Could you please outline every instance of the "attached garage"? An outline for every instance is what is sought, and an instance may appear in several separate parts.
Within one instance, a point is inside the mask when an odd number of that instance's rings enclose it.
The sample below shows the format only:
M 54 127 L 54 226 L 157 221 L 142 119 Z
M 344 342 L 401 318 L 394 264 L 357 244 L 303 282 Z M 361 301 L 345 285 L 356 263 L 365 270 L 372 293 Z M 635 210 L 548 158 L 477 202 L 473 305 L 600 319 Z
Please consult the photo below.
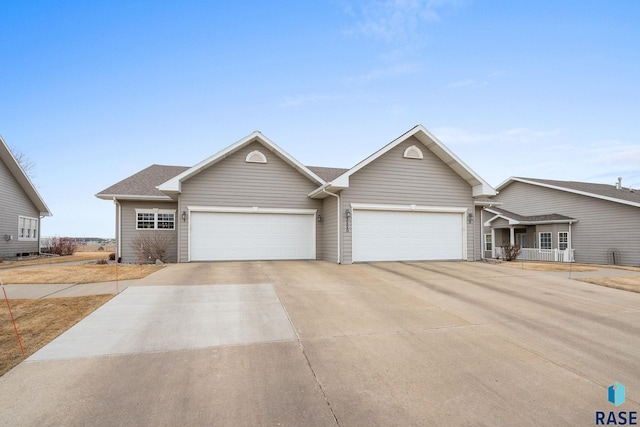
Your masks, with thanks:
M 466 259 L 466 208 L 455 208 L 377 205 L 352 204 L 353 213 L 352 226 L 352 256 L 354 262 L 427 260 L 459 260 Z
M 271 260 L 299 260 L 316 258 L 316 210 L 308 209 L 225 208 L 199 208 L 189 207 L 189 261 Z

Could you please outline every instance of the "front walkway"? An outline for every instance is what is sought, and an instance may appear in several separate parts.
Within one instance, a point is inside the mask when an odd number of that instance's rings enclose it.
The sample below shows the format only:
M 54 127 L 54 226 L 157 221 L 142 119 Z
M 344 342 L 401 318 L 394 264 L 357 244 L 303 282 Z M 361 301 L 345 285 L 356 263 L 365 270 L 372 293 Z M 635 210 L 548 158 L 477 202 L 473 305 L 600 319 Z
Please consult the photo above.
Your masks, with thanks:
M 103 294 L 116 294 L 122 291 L 128 287 L 135 284 L 138 280 L 125 280 L 117 282 L 116 281 L 84 284 L 12 284 L 4 285 L 8 299 L 38 299 L 47 298 L 76 297 Z

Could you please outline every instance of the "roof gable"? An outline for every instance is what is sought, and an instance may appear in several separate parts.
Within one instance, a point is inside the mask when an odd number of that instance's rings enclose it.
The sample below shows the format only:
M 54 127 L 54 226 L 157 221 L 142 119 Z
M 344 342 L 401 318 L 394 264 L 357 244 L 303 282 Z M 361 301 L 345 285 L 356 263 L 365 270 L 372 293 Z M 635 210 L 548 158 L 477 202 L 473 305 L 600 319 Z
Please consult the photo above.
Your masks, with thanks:
M 495 189 L 492 187 L 452 152 L 441 142 L 421 125 L 417 125 L 412 129 L 368 157 L 332 181 L 329 186 L 337 189 L 349 187 L 349 180 L 350 176 L 362 169 L 377 159 L 384 155 L 403 142 L 413 137 L 421 143 L 449 167 L 472 186 L 474 197 L 489 196 L 497 195 Z
M 308 179 L 319 185 L 325 184 L 325 181 L 310 169 L 299 162 L 263 135 L 258 130 L 201 162 L 170 179 L 162 183 L 157 187 L 159 191 L 168 194 L 176 194 L 181 192 L 181 186 L 183 182 L 203 171 L 236 152 L 247 145 L 255 142 L 259 143 L 291 166 Z
M 633 190 L 629 188 L 618 188 L 614 185 L 601 184 L 571 181 L 565 181 L 515 177 L 511 177 L 498 186 L 496 190 L 500 191 L 514 182 L 518 182 L 571 193 L 632 206 L 640 207 L 640 190 Z
M 0 159 L 6 166 L 9 171 L 13 176 L 29 199 L 38 210 L 41 216 L 52 216 L 51 212 L 31 181 L 17 160 L 12 154 L 2 137 L 0 135 Z

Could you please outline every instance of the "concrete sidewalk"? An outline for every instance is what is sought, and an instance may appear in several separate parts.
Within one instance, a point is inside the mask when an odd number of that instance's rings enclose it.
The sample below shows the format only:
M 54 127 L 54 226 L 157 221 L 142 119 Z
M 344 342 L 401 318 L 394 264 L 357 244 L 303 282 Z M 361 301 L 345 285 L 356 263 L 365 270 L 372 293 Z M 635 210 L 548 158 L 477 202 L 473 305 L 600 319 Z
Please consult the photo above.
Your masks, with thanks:
M 135 284 L 139 280 L 128 280 L 83 284 L 14 284 L 4 285 L 8 299 L 36 299 L 49 298 L 74 297 L 103 294 L 116 294 Z

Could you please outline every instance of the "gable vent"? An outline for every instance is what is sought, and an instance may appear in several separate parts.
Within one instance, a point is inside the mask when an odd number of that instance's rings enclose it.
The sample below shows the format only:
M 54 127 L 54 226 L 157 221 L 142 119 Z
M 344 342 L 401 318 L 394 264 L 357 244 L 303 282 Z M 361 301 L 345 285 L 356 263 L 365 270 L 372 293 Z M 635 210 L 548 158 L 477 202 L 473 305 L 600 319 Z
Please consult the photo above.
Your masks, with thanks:
M 248 163 L 267 163 L 267 160 L 265 155 L 261 152 L 257 150 L 254 150 L 247 155 L 245 161 Z
M 404 158 L 417 159 L 423 159 L 423 154 L 421 150 L 417 147 L 414 145 L 411 146 L 406 148 L 403 155 Z

